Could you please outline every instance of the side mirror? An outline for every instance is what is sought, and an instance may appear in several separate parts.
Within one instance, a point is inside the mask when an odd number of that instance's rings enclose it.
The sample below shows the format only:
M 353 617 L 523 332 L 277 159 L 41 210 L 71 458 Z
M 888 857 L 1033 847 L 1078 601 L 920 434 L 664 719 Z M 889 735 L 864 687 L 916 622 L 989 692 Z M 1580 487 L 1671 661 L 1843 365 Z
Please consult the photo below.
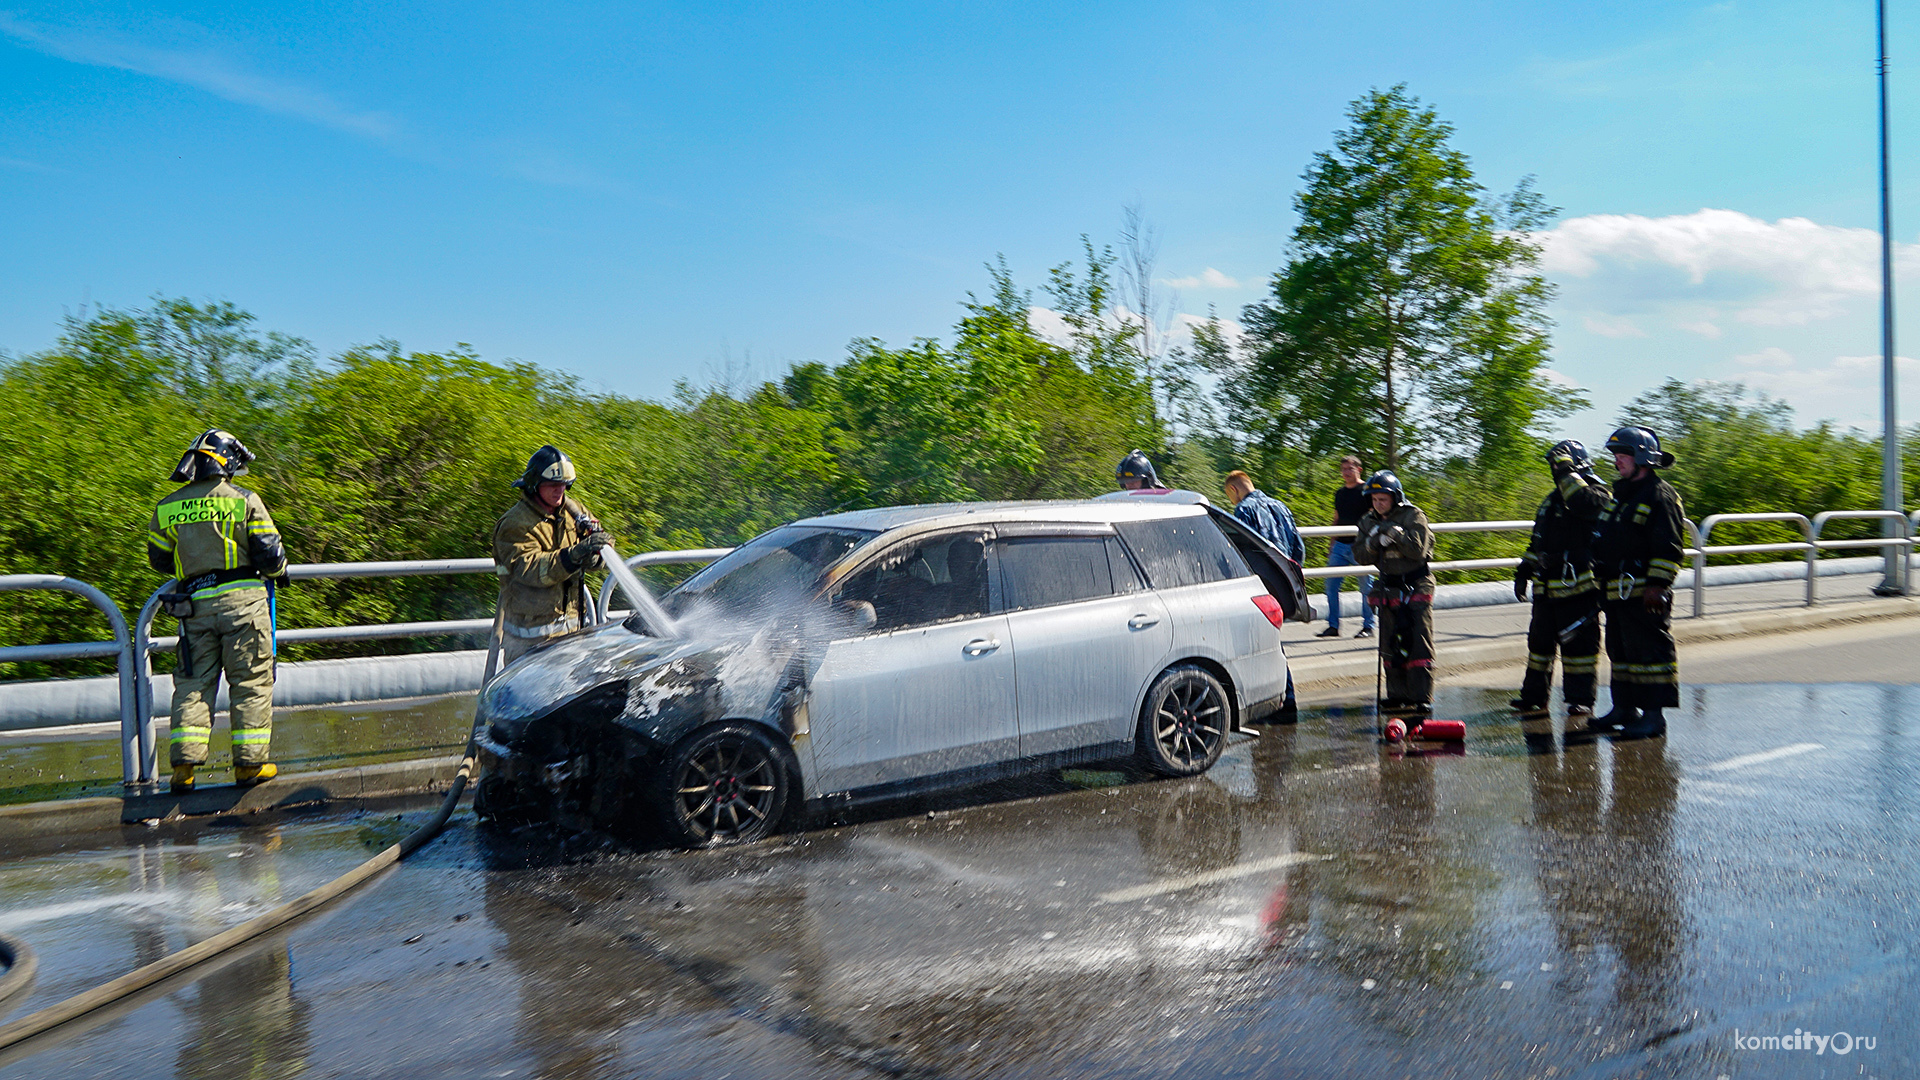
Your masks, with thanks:
M 877 614 L 872 602 L 857 601 L 841 601 L 835 605 L 835 611 L 848 622 L 852 629 L 858 632 L 865 632 L 874 628 L 877 623 Z

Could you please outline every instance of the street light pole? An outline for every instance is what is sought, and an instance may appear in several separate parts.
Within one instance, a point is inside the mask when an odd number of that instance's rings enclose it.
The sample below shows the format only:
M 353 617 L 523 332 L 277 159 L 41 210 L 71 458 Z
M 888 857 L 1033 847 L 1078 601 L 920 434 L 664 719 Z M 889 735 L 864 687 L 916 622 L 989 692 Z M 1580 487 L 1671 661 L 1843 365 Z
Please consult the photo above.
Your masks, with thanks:
M 1886 41 L 1886 0 L 1877 0 L 1880 184 L 1883 295 L 1882 306 L 1883 478 L 1883 509 L 1903 511 L 1900 441 L 1897 423 L 1893 291 L 1893 249 L 1889 173 L 1888 65 Z M 1885 577 L 1874 591 L 1877 595 L 1900 595 L 1906 593 L 1904 570 L 1910 554 L 1907 548 L 1888 546 L 1886 550 Z M 1899 534 L 1895 522 L 1885 522 L 1885 535 L 1892 536 Z

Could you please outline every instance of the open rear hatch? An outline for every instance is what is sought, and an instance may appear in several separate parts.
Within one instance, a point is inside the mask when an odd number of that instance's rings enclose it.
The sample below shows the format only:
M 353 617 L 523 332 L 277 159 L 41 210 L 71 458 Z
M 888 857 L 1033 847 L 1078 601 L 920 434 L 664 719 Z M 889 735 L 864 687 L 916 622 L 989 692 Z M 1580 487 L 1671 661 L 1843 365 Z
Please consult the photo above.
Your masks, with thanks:
M 1220 507 L 1208 505 L 1209 515 L 1233 544 L 1281 607 L 1283 613 L 1288 620 L 1298 622 L 1310 621 L 1314 618 L 1301 567 L 1271 543 Z

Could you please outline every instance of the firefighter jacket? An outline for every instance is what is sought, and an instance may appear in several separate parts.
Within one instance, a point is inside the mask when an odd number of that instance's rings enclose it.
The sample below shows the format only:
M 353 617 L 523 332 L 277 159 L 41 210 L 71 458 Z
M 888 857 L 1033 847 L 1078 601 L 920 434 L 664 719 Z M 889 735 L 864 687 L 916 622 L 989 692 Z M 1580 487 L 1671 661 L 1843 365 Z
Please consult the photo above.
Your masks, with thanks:
M 1400 589 L 1411 588 L 1430 595 L 1433 587 L 1433 577 L 1428 567 L 1434 547 L 1433 533 L 1423 512 L 1411 502 L 1402 502 L 1383 517 L 1370 509 L 1359 521 L 1352 555 L 1357 563 L 1375 565 L 1380 572 L 1383 586 Z
M 537 639 L 571 631 L 582 625 L 581 589 L 585 568 L 569 565 L 568 550 L 585 537 L 578 520 L 587 511 L 570 496 L 551 514 L 545 513 L 524 495 L 497 521 L 493 537 L 493 556 L 501 583 L 500 607 L 506 633 L 515 637 Z
M 158 504 L 148 529 L 148 562 L 158 572 L 171 575 L 197 600 L 236 590 L 264 588 L 263 577 L 278 577 L 286 572 L 287 560 L 279 533 L 259 495 L 221 478 L 192 482 L 169 495 Z
M 1593 548 L 1594 567 L 1601 586 L 1603 599 L 1623 599 L 1650 585 L 1665 589 L 1671 587 L 1684 554 L 1684 512 L 1679 494 L 1652 470 L 1647 470 L 1635 480 L 1617 479 L 1612 486 L 1612 503 L 1603 510 L 1596 524 Z
M 1593 592 L 1597 588 L 1592 568 L 1592 545 L 1595 524 L 1609 504 L 1608 490 L 1594 478 L 1570 469 L 1556 480 L 1556 488 L 1544 498 L 1537 509 L 1529 545 L 1522 558 L 1522 569 L 1538 583 L 1539 594 L 1554 598 L 1567 597 Z

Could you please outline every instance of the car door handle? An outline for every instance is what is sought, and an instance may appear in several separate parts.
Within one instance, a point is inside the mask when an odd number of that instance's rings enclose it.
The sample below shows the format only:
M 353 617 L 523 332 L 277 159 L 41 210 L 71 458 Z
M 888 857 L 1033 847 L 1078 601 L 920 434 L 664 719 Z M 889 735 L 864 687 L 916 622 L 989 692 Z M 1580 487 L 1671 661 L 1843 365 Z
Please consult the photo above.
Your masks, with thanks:
M 1156 617 L 1143 613 L 1134 616 L 1128 620 L 1129 629 L 1140 630 L 1155 626 L 1160 620 Z
M 1001 644 L 998 639 L 975 639 L 966 644 L 963 648 L 963 652 L 970 656 L 979 656 L 999 650 Z

